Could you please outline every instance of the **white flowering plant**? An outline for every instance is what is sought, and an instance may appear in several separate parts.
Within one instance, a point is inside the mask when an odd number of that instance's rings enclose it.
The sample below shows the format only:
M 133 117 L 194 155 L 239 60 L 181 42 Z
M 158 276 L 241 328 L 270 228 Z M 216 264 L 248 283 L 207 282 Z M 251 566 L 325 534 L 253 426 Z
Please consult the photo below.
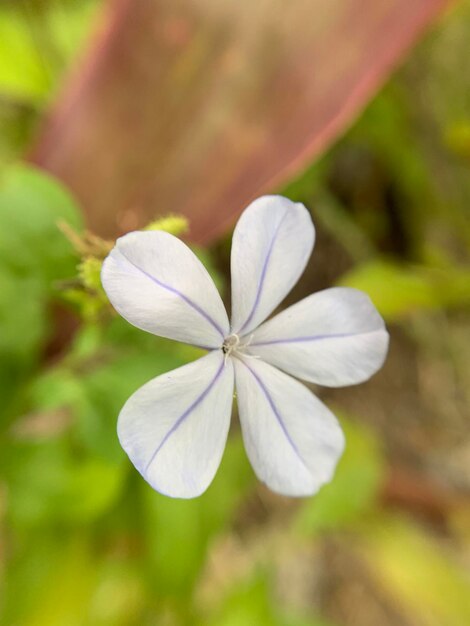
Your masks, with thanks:
M 314 247 L 315 231 L 308 209 L 281 196 L 264 196 L 251 203 L 241 216 L 234 230 L 231 255 L 231 321 L 219 294 L 205 267 L 181 240 L 167 232 L 155 230 L 132 232 L 120 238 L 103 263 L 101 276 L 104 289 L 115 310 L 131 324 L 148 332 L 208 350 L 208 355 L 149 381 L 128 399 L 118 417 L 118 440 L 139 472 L 154 489 L 171 497 L 190 498 L 201 495 L 209 486 L 219 466 L 229 432 L 233 396 L 236 391 L 241 428 L 248 457 L 259 479 L 275 492 L 292 496 L 314 495 L 322 485 L 330 481 L 345 444 L 342 430 L 333 413 L 299 380 L 334 387 L 363 383 L 382 366 L 388 349 L 388 335 L 383 320 L 366 294 L 353 288 L 335 287 L 313 294 L 266 321 L 302 275 Z

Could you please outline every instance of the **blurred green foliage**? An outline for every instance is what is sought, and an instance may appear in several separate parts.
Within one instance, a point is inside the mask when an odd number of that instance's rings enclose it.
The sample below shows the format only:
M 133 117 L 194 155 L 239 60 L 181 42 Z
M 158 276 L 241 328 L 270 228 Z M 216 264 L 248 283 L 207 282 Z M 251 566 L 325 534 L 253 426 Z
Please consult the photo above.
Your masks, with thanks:
M 49 311 L 51 298 L 59 280 L 74 274 L 76 259 L 67 241 L 58 235 L 57 220 L 62 219 L 77 227 L 81 225 L 81 218 L 73 201 L 61 186 L 44 175 L 22 166 L 16 166 L 3 171 L 0 180 L 0 262 L 2 270 L 2 288 L 0 292 L 0 322 L 2 329 L 0 341 L 0 387 L 4 401 L 0 410 L 0 424 L 8 419 L 10 402 L 16 388 L 22 384 L 39 360 L 41 349 L 51 331 L 52 318 Z
M 24 0 L 19 2 L 9 1 L 3 2 L 0 9 L 0 89 L 3 97 L 8 97 L 15 101 L 42 104 L 51 98 L 63 72 L 75 55 L 90 27 L 90 19 L 100 4 L 95 0 L 67 0 L 59 2 L 45 2 L 41 0 Z
M 446 308 L 455 307 L 459 308 L 470 303 L 470 270 L 466 268 L 441 266 L 439 267 L 396 263 L 386 260 L 377 260 L 357 266 L 350 272 L 342 277 L 340 284 L 346 286 L 351 286 L 366 291 L 371 297 L 380 310 L 386 320 L 394 320 L 404 317 L 417 310 Z
M 351 421 L 351 416 L 346 416 L 340 421 L 348 444 L 336 470 L 334 482 L 326 485 L 315 498 L 306 502 L 299 512 L 296 522 L 297 529 L 302 533 L 315 534 L 348 526 L 361 519 L 369 512 L 377 498 L 385 476 L 385 468 L 383 454 L 379 448 L 377 441 L 368 430 Z
M 470 621 L 470 597 L 468 593 L 468 574 L 445 548 L 439 547 L 429 538 L 423 535 L 419 528 L 405 519 L 392 518 L 375 519 L 373 524 L 367 524 L 358 543 L 358 549 L 364 551 L 365 557 L 371 564 L 393 596 L 411 615 L 415 613 L 425 616 L 426 622 L 436 626 L 443 624 L 450 626 L 460 626 Z
M 199 351 L 142 333 L 113 315 L 99 291 L 99 259 L 80 256 L 58 226 L 61 221 L 81 233 L 83 227 L 79 208 L 60 183 L 25 165 L 12 165 L 0 172 L 0 433 L 0 625 L 5 626 L 247 626 L 334 626 L 332 619 L 317 617 L 325 612 L 309 587 L 309 606 L 290 597 L 301 586 L 303 557 L 310 565 L 328 542 L 339 542 L 343 553 L 352 553 L 378 585 L 377 596 L 393 604 L 401 621 L 387 623 L 424 626 L 464 626 L 470 622 L 469 579 L 459 549 L 468 556 L 468 534 L 443 536 L 407 515 L 399 516 L 382 505 L 381 493 L 390 471 L 389 459 L 378 431 L 364 425 L 361 415 L 338 406 L 348 444 L 335 478 L 317 497 L 293 503 L 266 493 L 253 478 L 236 424 L 215 482 L 201 498 L 193 501 L 170 500 L 152 491 L 131 466 L 116 440 L 116 418 L 123 403 L 134 390 L 151 378 L 198 357 Z M 445 315 L 464 311 L 470 302 L 469 224 L 468 119 L 441 99 L 432 102 L 442 121 L 431 148 L 414 119 L 406 73 L 391 82 L 339 145 L 284 191 L 311 206 L 320 232 L 329 234 L 348 262 L 335 273 L 334 280 L 366 290 L 393 328 L 412 336 L 413 319 L 423 326 L 436 311 Z M 5 162 L 20 154 L 31 135 L 31 125 L 57 88 L 58 81 L 87 29 L 97 2 L 84 1 L 4 3 L 0 9 L 0 126 L 7 128 L 0 141 L 0 159 Z M 58 327 L 67 327 L 67 319 L 77 326 L 72 339 L 58 350 L 54 343 Z M 295 561 L 301 576 L 280 576 L 280 561 L 301 550 Z M 208 250 L 199 253 L 223 290 L 225 281 Z M 347 625 L 359 624 L 352 613 Z
M 32 135 L 39 123 L 46 106 L 56 94 L 65 71 L 69 68 L 85 38 L 89 34 L 93 16 L 101 4 L 100 0 L 4 0 L 0 5 L 0 129 L 2 137 L 0 144 L 0 163 L 12 162 L 19 152 L 28 148 Z

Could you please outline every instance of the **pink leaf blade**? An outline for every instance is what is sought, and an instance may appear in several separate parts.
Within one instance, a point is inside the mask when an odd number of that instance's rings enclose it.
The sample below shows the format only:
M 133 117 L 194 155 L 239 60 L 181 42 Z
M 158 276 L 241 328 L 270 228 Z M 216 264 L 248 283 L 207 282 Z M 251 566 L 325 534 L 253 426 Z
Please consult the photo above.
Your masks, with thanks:
M 251 199 L 286 181 L 331 144 L 337 136 L 347 128 L 429 24 L 449 4 L 449 0 L 296 0 L 290 3 L 200 0 L 181 0 L 175 3 L 116 0 L 110 4 L 84 62 L 76 68 L 44 127 L 32 155 L 33 160 L 65 181 L 83 204 L 89 226 L 106 237 L 141 226 L 158 214 L 173 212 L 186 214 L 191 222 L 191 239 L 207 243 L 225 231 Z

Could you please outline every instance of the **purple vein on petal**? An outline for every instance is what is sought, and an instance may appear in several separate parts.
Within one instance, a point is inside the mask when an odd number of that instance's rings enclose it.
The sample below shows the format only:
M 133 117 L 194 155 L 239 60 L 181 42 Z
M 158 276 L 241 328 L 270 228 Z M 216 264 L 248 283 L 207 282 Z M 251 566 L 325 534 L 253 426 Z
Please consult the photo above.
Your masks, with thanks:
M 245 360 L 238 359 L 250 372 L 254 378 L 264 395 L 282 430 L 285 436 L 295 453 L 298 457 L 302 464 L 308 469 L 296 445 L 292 439 L 282 418 L 274 402 L 262 380 L 254 370 L 246 364 Z
M 175 288 L 162 282 L 131 261 L 120 249 L 119 252 L 125 260 L 152 281 L 162 288 L 167 290 L 181 298 L 185 302 L 195 310 L 202 316 L 218 331 L 222 338 L 224 338 L 225 334 L 223 330 L 211 316 L 201 307 L 187 296 Z M 206 348 L 202 346 L 201 347 Z
M 261 296 L 268 267 L 271 259 L 273 248 L 283 221 L 287 215 L 287 211 L 285 211 L 276 228 L 271 239 L 267 254 L 263 264 L 262 270 L 256 293 L 254 304 L 248 317 L 242 326 L 237 332 L 237 334 L 241 334 L 251 321 L 258 307 Z
M 152 455 L 145 468 L 144 472 L 147 473 L 151 465 L 162 448 L 168 440 L 176 431 L 181 425 L 190 415 L 193 411 L 205 398 L 209 393 L 219 378 L 224 368 L 224 361 L 223 361 L 212 379 L 206 388 L 175 422 L 163 439 L 160 444 Z
M 284 338 L 262 341 L 256 341 L 249 344 L 249 348 L 254 347 L 288 343 L 294 343 L 311 342 L 324 340 L 329 339 L 345 338 L 357 336 L 367 334 L 370 332 L 377 332 L 375 331 L 368 331 L 363 333 L 343 333 L 326 335 L 306 336 L 297 337 L 291 338 Z

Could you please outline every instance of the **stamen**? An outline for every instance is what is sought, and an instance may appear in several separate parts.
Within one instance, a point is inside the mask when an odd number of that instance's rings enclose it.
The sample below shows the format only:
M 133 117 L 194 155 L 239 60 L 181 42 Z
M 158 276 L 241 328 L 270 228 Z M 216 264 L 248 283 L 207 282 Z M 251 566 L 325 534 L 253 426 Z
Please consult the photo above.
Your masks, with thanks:
M 222 350 L 225 356 L 225 363 L 232 352 L 235 352 L 239 348 L 240 340 L 237 334 L 233 334 L 227 337 L 226 337 L 224 341 L 222 346 Z
M 239 348 L 242 349 L 247 348 L 251 343 L 253 339 L 254 335 L 254 333 L 252 333 L 249 337 L 247 341 L 245 343 L 241 344 L 240 344 Z

